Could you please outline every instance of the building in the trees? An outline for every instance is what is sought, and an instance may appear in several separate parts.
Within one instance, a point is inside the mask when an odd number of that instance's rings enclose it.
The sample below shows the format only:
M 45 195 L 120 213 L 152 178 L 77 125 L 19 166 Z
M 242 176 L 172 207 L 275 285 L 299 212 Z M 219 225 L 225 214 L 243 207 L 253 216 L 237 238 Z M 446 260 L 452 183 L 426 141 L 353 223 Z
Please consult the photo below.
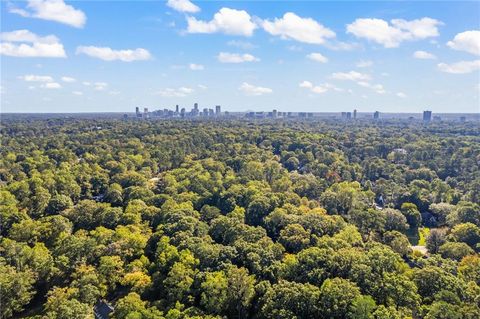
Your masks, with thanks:
M 424 111 L 423 114 L 423 121 L 426 122 L 430 122 L 432 118 L 432 111 Z
M 378 120 L 380 116 L 380 112 L 379 111 L 375 111 L 373 115 L 373 119 Z

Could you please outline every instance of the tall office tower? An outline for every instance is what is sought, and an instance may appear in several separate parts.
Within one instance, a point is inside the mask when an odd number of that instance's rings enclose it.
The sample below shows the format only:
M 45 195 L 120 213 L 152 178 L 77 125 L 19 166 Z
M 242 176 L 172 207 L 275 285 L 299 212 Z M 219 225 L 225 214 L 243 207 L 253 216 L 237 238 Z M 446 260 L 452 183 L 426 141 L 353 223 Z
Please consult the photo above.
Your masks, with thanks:
M 198 103 L 194 103 L 194 110 L 197 110 L 198 112 Z
M 345 112 L 341 112 L 341 117 L 342 119 L 346 119 L 347 115 L 347 113 Z
M 145 107 L 144 110 L 143 118 L 144 116 L 144 118 L 148 118 L 148 108 Z
M 175 111 L 178 115 L 179 111 L 179 105 L 176 105 L 176 111 Z
M 380 115 L 380 112 L 379 111 L 375 111 L 373 115 L 373 118 L 376 120 L 378 120 Z
M 275 108 L 272 113 L 272 116 L 273 118 L 277 118 L 278 114 L 277 110 Z
M 430 122 L 432 117 L 432 111 L 424 111 L 423 114 L 423 121 L 426 122 Z
M 208 108 L 204 108 L 202 114 L 204 116 L 208 116 Z
M 182 118 L 185 117 L 185 108 L 182 108 L 181 110 L 181 114 L 180 112 Z
M 135 109 L 136 111 L 137 116 L 140 112 L 139 107 L 135 107 L 137 108 Z
M 356 119 L 357 119 L 357 111 L 358 110 L 354 109 L 353 114 L 353 118 Z
M 220 105 L 216 105 L 215 109 L 215 113 L 217 116 L 221 114 L 221 107 Z
M 351 112 L 347 112 L 346 115 L 346 119 L 349 120 L 351 119 Z
M 208 108 L 208 114 L 211 118 L 212 117 L 215 115 L 214 110 L 210 108 L 209 110 Z

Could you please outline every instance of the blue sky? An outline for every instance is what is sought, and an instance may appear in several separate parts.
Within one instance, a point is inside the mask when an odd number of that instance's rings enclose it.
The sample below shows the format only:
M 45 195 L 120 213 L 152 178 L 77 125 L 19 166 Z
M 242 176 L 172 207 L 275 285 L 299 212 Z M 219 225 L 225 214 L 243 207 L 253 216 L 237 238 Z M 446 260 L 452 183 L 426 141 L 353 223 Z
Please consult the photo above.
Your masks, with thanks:
M 261 110 L 335 112 L 357 109 L 366 112 L 419 112 L 427 108 L 437 112 L 479 112 L 480 76 L 480 2 L 428 2 L 270 1 L 197 1 L 179 0 L 159 1 L 88 1 L 32 0 L 1 2 L 1 112 L 114 112 L 133 111 L 135 107 L 173 108 L 176 103 L 188 109 L 197 101 L 201 108 L 218 104 L 229 111 Z

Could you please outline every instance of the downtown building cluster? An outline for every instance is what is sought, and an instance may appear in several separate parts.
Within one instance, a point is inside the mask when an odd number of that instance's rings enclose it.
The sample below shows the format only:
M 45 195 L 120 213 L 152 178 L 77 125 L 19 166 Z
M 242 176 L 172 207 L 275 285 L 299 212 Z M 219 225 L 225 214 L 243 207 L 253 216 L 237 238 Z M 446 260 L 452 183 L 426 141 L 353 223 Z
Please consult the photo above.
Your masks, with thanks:
M 175 105 L 175 110 L 165 109 L 161 110 L 157 110 L 150 112 L 148 108 L 143 108 L 143 113 L 140 108 L 141 107 L 136 107 L 135 114 L 136 118 L 148 119 L 149 118 L 184 118 L 207 117 L 217 117 L 222 116 L 221 106 L 216 104 L 215 109 L 209 108 L 203 108 L 203 110 L 199 109 L 198 103 L 194 103 L 193 107 L 189 112 L 184 108 L 180 109 L 179 105 Z M 228 115 L 228 112 L 226 112 L 222 115 Z

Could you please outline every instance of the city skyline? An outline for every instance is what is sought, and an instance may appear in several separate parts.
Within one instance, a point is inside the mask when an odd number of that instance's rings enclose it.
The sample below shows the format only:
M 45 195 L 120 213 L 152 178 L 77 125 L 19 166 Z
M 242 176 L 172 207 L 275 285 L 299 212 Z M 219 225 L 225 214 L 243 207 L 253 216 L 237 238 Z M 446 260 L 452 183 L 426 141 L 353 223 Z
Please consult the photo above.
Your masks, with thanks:
M 364 112 L 399 113 L 419 113 L 428 109 L 435 113 L 478 113 L 480 88 L 480 39 L 478 2 L 325 2 L 230 2 L 177 0 L 142 2 L 97 2 L 50 0 L 1 2 L 2 31 L 0 39 L 1 65 L 1 112 L 129 112 L 135 106 L 191 105 L 200 100 L 210 108 L 220 104 L 231 112 L 300 110 L 306 112 L 340 112 L 356 108 Z

